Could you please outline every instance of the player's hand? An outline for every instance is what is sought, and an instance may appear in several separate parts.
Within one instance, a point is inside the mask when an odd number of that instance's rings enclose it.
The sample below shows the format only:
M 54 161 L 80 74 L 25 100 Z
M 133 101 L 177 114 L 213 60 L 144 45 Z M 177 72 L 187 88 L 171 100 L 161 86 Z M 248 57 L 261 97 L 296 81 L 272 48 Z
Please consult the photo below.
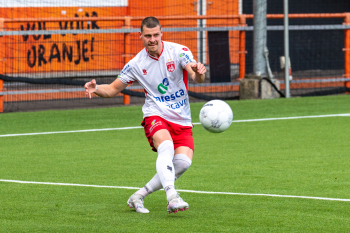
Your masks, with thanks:
M 91 94 L 95 92 L 97 84 L 96 85 L 96 81 L 94 78 L 92 81 L 88 82 L 84 85 L 85 91 L 86 93 L 89 97 L 91 100 Z
M 205 67 L 202 63 L 198 62 L 199 63 L 194 63 L 190 64 L 191 67 L 194 72 L 197 73 L 201 75 L 205 73 L 206 72 L 206 68 Z

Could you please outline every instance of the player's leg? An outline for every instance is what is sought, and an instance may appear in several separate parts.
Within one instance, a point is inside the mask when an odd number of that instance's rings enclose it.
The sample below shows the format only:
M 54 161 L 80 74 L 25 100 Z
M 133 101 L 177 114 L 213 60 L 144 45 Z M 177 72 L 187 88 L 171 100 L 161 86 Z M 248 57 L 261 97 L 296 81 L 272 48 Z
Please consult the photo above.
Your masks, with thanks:
M 188 170 L 192 163 L 192 160 L 194 152 L 194 142 L 192 134 L 192 130 L 191 127 L 181 127 L 179 128 L 175 128 L 174 132 L 172 136 L 174 142 L 175 154 L 173 163 L 174 163 L 176 173 L 175 174 L 176 179 L 178 179 L 184 172 Z M 176 127 L 175 125 L 173 128 Z M 178 132 L 180 133 L 175 133 Z
M 183 134 L 181 130 L 176 129 L 177 133 L 176 138 L 176 144 L 175 155 L 173 159 L 173 167 L 175 171 L 175 180 L 179 178 L 190 166 L 193 155 L 193 150 L 194 146 L 191 129 L 185 129 Z M 161 144 L 165 141 L 171 141 L 173 134 L 169 136 L 169 128 L 165 127 L 168 124 L 157 117 L 150 117 L 143 122 L 143 126 L 145 127 L 145 132 L 150 144 L 155 152 L 157 147 L 161 152 L 159 158 L 158 165 L 161 166 L 163 158 L 162 154 L 168 143 Z M 143 205 L 143 200 L 147 195 L 160 189 L 163 187 L 159 174 L 157 173 L 146 185 L 131 196 L 127 204 L 132 207 L 129 203 L 132 199 L 139 203 L 139 212 L 137 208 L 136 212 L 144 213 L 149 212 Z M 178 195 L 173 185 L 164 189 L 168 191 L 167 199 L 174 200 L 169 202 L 172 203 L 173 211 L 168 211 L 176 213 L 178 209 L 183 210 L 188 208 L 188 204 L 183 201 Z M 151 134 L 149 129 L 150 127 L 154 134 L 152 134 Z M 154 135 L 157 131 L 161 131 L 154 136 Z M 170 147 L 168 147 L 168 153 L 170 151 Z M 167 129 L 162 131 L 161 129 Z M 168 163 L 170 164 L 169 158 Z M 172 132 L 175 130 L 170 130 Z M 185 204 L 185 206 L 181 205 Z
M 180 146 L 175 149 L 175 154 L 173 162 L 174 163 L 175 173 L 175 179 L 177 179 L 186 171 L 187 171 L 191 164 L 192 163 L 193 151 L 191 148 L 184 146 Z M 172 213 L 172 212 L 176 213 L 179 209 L 181 211 L 186 210 L 189 208 L 189 204 L 182 199 L 179 195 L 180 194 L 176 193 L 169 197 L 168 198 L 168 202 L 167 209 L 168 213 Z
M 193 152 L 190 148 L 186 147 L 180 147 L 175 150 L 175 155 L 173 161 L 175 172 L 175 180 L 176 180 L 191 166 L 192 160 L 189 158 L 192 158 L 193 154 Z M 139 194 L 143 196 L 144 198 L 148 195 L 152 193 L 161 189 L 162 188 L 162 184 L 159 177 L 158 173 L 156 173 L 152 179 L 142 188 L 135 193 L 135 194 Z
M 175 171 L 173 162 L 174 156 L 174 145 L 169 131 L 165 129 L 161 129 L 154 133 L 152 140 L 153 140 L 153 144 L 156 149 L 158 153 L 156 164 L 156 168 L 161 184 L 165 191 L 168 198 L 176 193 L 174 185 L 175 179 Z
M 148 213 L 149 211 L 144 207 L 143 202 L 144 198 L 149 194 L 153 192 L 162 188 L 162 184 L 157 173 L 145 186 L 136 192 L 128 199 L 127 204 L 131 208 L 135 208 L 136 212 L 141 213 Z M 155 133 L 162 129 L 167 131 L 168 127 L 166 123 L 163 119 L 157 116 L 153 116 L 149 117 L 145 117 L 141 125 L 144 127 L 146 136 L 153 151 L 158 152 L 153 143 L 153 137 Z M 172 144 L 170 135 L 165 138 L 170 140 Z M 174 149 L 172 146 L 172 152 Z M 159 145 L 156 146 L 159 147 Z
M 174 184 L 175 178 L 174 173 L 174 166 L 172 161 L 174 156 L 174 145 L 170 134 L 168 130 L 168 126 L 166 122 L 160 117 L 155 116 L 145 118 L 142 124 L 144 127 L 146 136 L 151 146 L 154 151 L 158 152 L 157 162 L 156 163 L 157 173 L 144 187 L 139 190 L 129 198 L 128 202 L 128 206 L 133 207 L 137 207 L 135 211 L 142 213 L 148 213 L 149 211 L 143 207 L 143 199 L 149 194 L 160 189 L 165 185 L 164 187 L 166 191 L 167 195 L 171 195 L 175 193 Z M 137 204 L 133 205 L 134 201 Z
M 178 179 L 184 172 L 188 170 L 192 162 L 193 155 L 194 149 L 194 140 L 193 140 L 191 127 L 184 127 L 176 125 L 172 125 L 171 130 L 174 143 L 175 152 L 174 163 L 176 173 L 175 175 Z M 170 214 L 172 212 L 176 213 L 179 209 L 181 211 L 189 208 L 188 203 L 184 202 L 177 192 L 176 195 L 174 195 L 168 199 L 168 204 L 167 209 Z
M 168 136 L 169 132 L 165 130 L 161 130 L 156 133 L 153 137 L 154 144 L 158 152 L 158 156 L 156 165 L 157 169 L 157 173 L 164 189 L 166 193 L 168 202 L 167 206 L 167 210 L 169 214 L 173 212 L 175 213 L 179 210 L 182 211 L 188 209 L 189 205 L 185 202 L 183 200 L 176 191 L 174 186 L 175 178 L 175 170 L 173 162 L 174 156 L 174 146 L 173 142 L 169 140 Z M 185 154 L 183 155 L 188 158 Z
M 188 170 L 192 163 L 193 154 L 193 150 L 191 148 L 184 146 L 180 146 L 175 149 L 175 154 L 173 162 L 175 170 L 175 180 L 177 180 L 184 172 Z
M 161 189 L 162 185 L 159 176 L 157 172 L 152 179 L 142 188 L 136 192 L 131 198 L 135 200 L 138 204 L 135 208 L 137 212 L 142 213 L 146 213 L 150 212 L 143 206 L 143 199 L 148 195 L 152 193 Z M 175 181 L 191 166 L 191 159 L 189 159 L 193 157 L 193 150 L 188 147 L 179 147 L 175 150 L 175 154 L 173 161 L 175 172 Z M 176 194 L 172 199 L 171 203 L 173 203 L 173 207 L 178 203 L 184 201 L 179 199 Z M 132 203 L 128 205 L 132 207 Z M 182 208 L 185 208 L 189 206 L 186 206 Z M 133 201 L 128 201 L 131 202 Z
M 190 148 L 186 147 L 180 147 L 175 150 L 175 155 L 173 161 L 175 172 L 175 180 L 176 180 L 191 166 L 192 160 L 189 158 L 192 158 L 193 154 L 193 152 Z M 161 189 L 162 188 L 162 184 L 159 177 L 158 173 L 156 173 L 152 179 L 142 188 L 136 192 L 135 193 L 135 194 L 139 194 L 143 196 L 143 198 L 152 193 Z

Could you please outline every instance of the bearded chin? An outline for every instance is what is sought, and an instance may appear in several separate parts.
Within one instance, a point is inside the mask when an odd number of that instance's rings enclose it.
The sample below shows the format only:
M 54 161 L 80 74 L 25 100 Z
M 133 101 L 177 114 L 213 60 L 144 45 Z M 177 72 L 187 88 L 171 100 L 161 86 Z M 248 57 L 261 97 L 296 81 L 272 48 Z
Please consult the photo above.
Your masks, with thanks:
M 151 47 L 150 46 L 149 51 L 155 51 L 159 48 L 155 46 L 156 47 Z

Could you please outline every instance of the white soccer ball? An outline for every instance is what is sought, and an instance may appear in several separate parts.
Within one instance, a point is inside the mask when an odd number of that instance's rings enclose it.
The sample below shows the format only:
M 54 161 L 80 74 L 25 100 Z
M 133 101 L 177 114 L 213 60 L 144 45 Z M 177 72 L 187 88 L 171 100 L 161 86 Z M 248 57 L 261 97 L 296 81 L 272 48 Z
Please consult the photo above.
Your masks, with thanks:
M 201 124 L 203 128 L 210 132 L 217 133 L 223 132 L 224 131 L 230 126 L 232 122 L 233 114 L 231 109 L 229 105 L 225 102 L 221 100 L 214 100 L 207 102 L 202 108 L 200 112 L 199 117 Z

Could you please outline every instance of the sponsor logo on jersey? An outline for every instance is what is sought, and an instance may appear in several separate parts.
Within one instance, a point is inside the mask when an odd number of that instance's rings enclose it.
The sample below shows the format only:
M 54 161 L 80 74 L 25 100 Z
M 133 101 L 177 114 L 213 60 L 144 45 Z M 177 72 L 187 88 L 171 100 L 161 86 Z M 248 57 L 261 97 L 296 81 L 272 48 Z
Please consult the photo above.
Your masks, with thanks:
M 168 79 L 166 78 L 164 78 L 162 82 L 162 84 L 161 82 L 158 86 L 158 90 L 161 94 L 165 94 L 168 89 L 169 83 Z
M 146 69 L 144 69 L 142 70 L 143 74 L 143 75 L 147 75 L 147 73 Z
M 158 90 L 161 94 L 165 94 L 168 89 L 168 87 L 163 85 L 161 82 L 158 86 Z
M 168 102 L 176 99 L 181 97 L 185 95 L 185 91 L 183 89 L 179 89 L 181 90 L 175 92 L 174 94 L 161 96 L 159 97 L 155 97 L 156 101 L 163 102 Z
M 121 75 L 124 75 L 130 72 L 132 68 L 131 68 L 129 64 L 128 65 L 124 67 L 121 73 Z
M 166 63 L 167 69 L 170 73 L 171 72 L 175 71 L 175 65 L 174 61 L 171 61 Z
M 182 50 L 187 51 L 189 51 L 189 49 L 185 47 L 183 47 Z
M 172 104 L 167 104 L 168 107 L 172 109 L 177 109 L 182 107 L 186 105 L 187 105 L 188 101 L 187 103 L 187 99 L 184 99 L 182 100 Z
M 193 62 L 195 61 L 191 59 L 188 55 L 189 54 L 183 53 L 182 52 L 179 56 L 184 58 L 185 62 L 186 65 L 191 62 Z
M 154 128 L 163 124 L 162 123 L 161 121 L 156 122 L 156 120 L 153 120 L 151 124 L 152 125 L 149 130 L 151 134 L 151 132 L 155 129 Z

